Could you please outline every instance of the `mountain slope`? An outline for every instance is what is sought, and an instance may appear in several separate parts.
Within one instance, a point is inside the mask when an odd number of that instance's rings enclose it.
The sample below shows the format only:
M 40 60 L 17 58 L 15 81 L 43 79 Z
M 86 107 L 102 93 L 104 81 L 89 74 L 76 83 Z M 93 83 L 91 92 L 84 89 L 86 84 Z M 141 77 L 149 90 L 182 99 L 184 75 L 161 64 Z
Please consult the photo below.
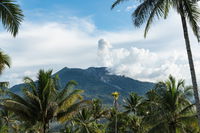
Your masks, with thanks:
M 126 77 L 122 76 L 112 75 L 109 74 L 105 67 L 96 68 L 92 67 L 91 67 L 87 69 L 69 68 L 66 67 L 54 74 L 58 74 L 60 78 L 60 82 L 62 87 L 64 87 L 68 81 L 73 80 L 77 81 L 79 83 L 78 84 L 77 88 L 85 90 L 84 96 L 88 99 L 94 98 L 98 98 L 102 99 L 104 103 L 112 103 L 112 98 L 111 93 L 115 91 L 121 92 L 120 93 L 120 98 L 125 97 L 131 92 L 135 92 L 141 95 L 144 95 L 146 91 L 152 88 L 154 84 L 152 83 L 147 82 L 143 82 Z M 19 92 L 19 88 L 23 88 L 24 84 L 20 84 L 13 87 L 10 89 L 14 92 Z

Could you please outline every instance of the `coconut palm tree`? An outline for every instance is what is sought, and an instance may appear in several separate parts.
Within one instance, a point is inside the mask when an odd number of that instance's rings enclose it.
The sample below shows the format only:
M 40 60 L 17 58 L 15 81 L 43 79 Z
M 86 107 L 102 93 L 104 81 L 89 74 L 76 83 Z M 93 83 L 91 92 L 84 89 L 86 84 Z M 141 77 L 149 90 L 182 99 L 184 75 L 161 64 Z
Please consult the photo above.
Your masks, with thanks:
M 115 133 L 117 127 L 117 129 L 117 133 L 126 133 L 130 132 L 129 128 L 130 124 L 129 122 L 130 118 L 129 117 L 126 113 L 118 111 L 117 113 L 115 108 L 113 108 L 111 109 L 110 110 L 108 118 L 107 116 L 108 124 L 106 128 L 106 133 Z M 116 114 L 117 116 L 117 126 L 116 125 Z
M 151 125 L 151 127 L 148 132 L 151 133 L 184 133 L 193 132 L 193 133 L 197 132 L 198 124 L 197 117 L 195 113 L 194 104 L 192 104 L 188 98 L 189 95 L 191 95 L 191 88 L 185 87 L 184 85 L 184 81 L 182 80 L 176 81 L 174 77 L 170 76 L 169 75 L 169 79 L 167 81 L 159 82 L 156 86 L 155 90 L 147 92 L 147 100 L 149 104 L 148 104 L 150 107 L 148 111 L 149 112 L 146 116 L 145 121 Z
M 93 114 L 89 108 L 83 108 L 83 109 L 79 111 L 79 113 L 75 116 L 74 120 L 75 124 L 76 125 L 78 130 L 76 131 L 79 133 L 104 133 L 104 131 L 100 129 L 101 125 L 101 124 L 96 123 L 95 119 Z
M 139 27 L 146 22 L 146 25 L 144 35 L 146 37 L 148 31 L 155 18 L 162 18 L 166 19 L 168 15 L 170 9 L 175 9 L 180 16 L 181 18 L 182 25 L 186 47 L 188 58 L 190 69 L 193 87 L 195 101 L 196 103 L 197 112 L 198 116 L 199 124 L 200 127 L 200 101 L 199 97 L 198 88 L 195 71 L 190 44 L 190 42 L 188 32 L 187 22 L 189 23 L 196 38 L 197 38 L 198 42 L 200 41 L 200 38 L 198 22 L 200 22 L 200 14 L 199 7 L 197 3 L 197 0 L 143 0 L 138 2 L 140 2 L 141 3 L 137 7 L 132 14 L 132 16 L 133 24 L 137 27 Z M 113 4 L 111 8 L 113 8 L 117 5 L 128 0 L 116 0 Z
M 83 96 L 79 95 L 84 91 L 80 90 L 71 90 L 70 88 L 74 87 L 77 83 L 75 81 L 71 81 L 67 83 L 67 84 L 63 90 L 59 89 L 59 87 L 58 76 L 53 76 L 52 74 L 52 70 L 47 71 L 41 70 L 40 70 L 38 74 L 37 80 L 35 83 L 31 78 L 27 77 L 26 76 L 24 80 L 26 85 L 24 89 L 23 90 L 23 96 L 18 95 L 11 92 L 8 92 L 9 98 L 5 98 L 2 103 L 1 106 L 2 106 L 6 109 L 15 113 L 19 118 L 19 119 L 24 121 L 29 125 L 35 125 L 39 122 L 42 127 L 39 128 L 41 128 L 43 133 L 46 133 L 49 128 L 49 124 L 53 119 L 57 119 L 59 121 L 63 122 L 71 118 L 77 111 L 79 107 L 80 106 L 86 102 L 87 101 L 81 100 Z
M 148 129 L 145 122 L 145 118 L 142 116 L 133 115 L 129 115 L 129 126 L 128 126 L 133 133 L 147 133 L 148 131 Z
M 109 112 L 109 110 L 104 108 L 102 103 L 101 100 L 97 99 L 93 99 L 89 107 L 89 109 L 91 112 L 95 121 L 98 122 L 96 121 L 101 121 L 101 120 L 106 118 Z
M 115 133 L 119 132 L 117 131 L 118 127 L 117 128 L 118 124 L 117 126 L 118 121 L 117 123 L 118 119 L 117 118 L 118 114 L 117 116 L 118 110 L 118 99 L 120 94 L 117 92 L 113 92 L 112 95 L 114 99 L 113 105 L 116 111 L 115 118 Z
M 19 8 L 21 7 L 12 0 L 1 0 L 0 3 L 0 18 L 5 29 L 9 32 L 15 37 L 17 35 L 19 28 L 20 25 L 22 21 L 24 16 L 21 9 Z
M 125 101 L 124 99 L 125 104 L 123 105 L 124 109 L 125 110 L 124 115 L 127 115 L 129 119 L 128 118 L 129 130 L 135 133 L 146 133 L 148 129 L 145 122 L 145 117 L 148 113 L 148 108 L 146 108 L 146 104 L 147 105 L 145 101 L 145 98 L 135 93 L 130 93 L 128 99 L 127 97 Z
M 103 106 L 103 105 L 99 99 L 93 99 L 92 102 L 91 100 L 89 105 L 81 109 L 77 115 L 76 114 L 73 120 L 72 118 L 72 122 L 74 123 L 73 127 L 77 127 L 74 130 L 74 132 L 83 133 L 104 133 L 105 131 L 105 125 L 102 124 L 102 121 L 105 121 L 109 113 L 109 110 L 105 109 Z M 70 125 L 67 129 L 69 130 L 70 129 Z
M 143 99 L 144 101 L 143 97 L 138 95 L 139 94 L 134 93 L 130 93 L 128 98 L 126 98 L 125 103 L 125 105 L 123 106 L 125 109 L 125 113 L 129 113 L 138 114 L 140 113 L 140 109 L 143 103 Z

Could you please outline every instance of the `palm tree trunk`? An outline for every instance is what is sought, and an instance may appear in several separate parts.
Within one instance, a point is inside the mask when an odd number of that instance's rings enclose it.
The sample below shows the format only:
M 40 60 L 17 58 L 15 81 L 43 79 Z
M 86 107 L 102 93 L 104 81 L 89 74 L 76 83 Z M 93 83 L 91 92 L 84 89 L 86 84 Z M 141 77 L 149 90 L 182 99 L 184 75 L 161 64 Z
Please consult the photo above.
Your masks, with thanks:
M 43 133 L 46 133 L 47 124 L 46 123 L 45 115 L 43 115 Z
M 175 122 L 171 122 L 169 128 L 170 133 L 176 133 L 176 129 Z
M 46 123 L 44 123 L 43 128 L 43 133 L 46 133 Z
M 119 132 L 118 131 L 117 127 L 118 129 L 117 125 L 117 120 L 118 122 L 117 117 L 118 113 L 117 115 L 118 110 L 117 105 L 117 100 L 115 98 L 114 102 L 115 112 L 116 110 L 115 119 L 115 133 Z
M 181 8 L 182 13 L 179 15 L 181 15 L 182 25 L 183 30 L 184 34 L 184 36 L 186 47 L 188 58 L 190 69 L 191 76 L 192 80 L 194 95 L 197 112 L 198 118 L 199 127 L 200 125 L 200 102 L 199 98 L 198 87 L 196 77 L 194 65 L 193 60 L 192 54 L 190 46 L 190 42 L 188 32 L 187 26 L 186 19 L 183 12 L 183 8 Z

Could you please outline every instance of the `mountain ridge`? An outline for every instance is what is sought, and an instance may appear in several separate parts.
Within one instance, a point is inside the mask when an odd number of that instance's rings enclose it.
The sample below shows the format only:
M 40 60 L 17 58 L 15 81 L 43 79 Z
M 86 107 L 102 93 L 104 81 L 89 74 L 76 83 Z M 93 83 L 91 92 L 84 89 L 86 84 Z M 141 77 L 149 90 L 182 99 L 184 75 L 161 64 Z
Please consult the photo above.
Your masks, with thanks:
M 118 75 L 110 74 L 106 67 L 90 67 L 86 69 L 76 68 L 72 68 L 64 67 L 64 68 L 55 73 L 54 75 L 59 75 L 61 87 L 64 87 L 68 81 L 73 80 L 77 81 L 78 83 L 77 87 L 75 88 L 82 89 L 85 91 L 83 95 L 86 99 L 99 98 L 105 103 L 108 104 L 112 103 L 112 98 L 111 93 L 117 90 L 120 94 L 120 99 L 124 98 L 131 92 L 135 92 L 139 94 L 140 95 L 144 95 L 149 89 L 153 88 L 154 84 L 155 83 L 141 81 L 133 79 L 128 77 Z M 11 86 L 11 91 L 16 92 L 14 93 L 19 93 L 20 89 L 24 88 L 24 84 L 20 84 L 12 87 Z

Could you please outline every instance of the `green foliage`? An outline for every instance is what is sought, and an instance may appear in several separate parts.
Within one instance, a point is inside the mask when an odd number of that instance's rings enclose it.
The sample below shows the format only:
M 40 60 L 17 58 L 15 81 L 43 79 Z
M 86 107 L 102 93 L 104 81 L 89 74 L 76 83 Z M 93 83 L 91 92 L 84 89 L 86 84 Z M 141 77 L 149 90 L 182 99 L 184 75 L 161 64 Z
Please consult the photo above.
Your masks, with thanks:
M 5 29 L 11 33 L 14 37 L 17 35 L 19 29 L 20 23 L 21 23 L 23 19 L 23 15 L 22 10 L 21 10 L 19 5 L 14 2 L 16 1 L 10 0 L 1 0 L 0 3 L 0 18 L 2 21 L 2 23 Z
M 101 129 L 100 130 L 101 124 L 99 124 L 96 122 L 95 121 L 95 117 L 94 119 L 93 115 L 89 109 L 85 108 L 83 108 L 83 109 L 79 111 L 79 113 L 75 116 L 74 121 L 77 126 L 78 129 L 77 132 L 82 133 L 103 133 Z
M 23 96 L 20 96 L 16 94 L 9 91 L 7 94 L 8 94 L 9 98 L 5 98 L 2 105 L 1 106 L 5 108 L 7 110 L 14 112 L 19 118 L 19 119 L 24 121 L 29 125 L 35 126 L 38 123 L 42 123 L 39 125 L 43 125 L 43 132 L 46 132 L 46 129 L 48 129 L 49 122 L 55 118 L 62 122 L 68 120 L 77 112 L 78 108 L 86 102 L 81 100 L 81 96 L 80 94 L 84 91 L 80 90 L 70 90 L 70 86 L 76 85 L 74 81 L 69 82 L 66 86 L 65 89 L 61 90 L 58 88 L 57 79 L 56 77 L 52 77 L 52 71 L 50 70 L 48 71 L 40 70 L 38 74 L 38 80 L 37 82 L 33 82 L 33 80 L 27 77 L 26 76 L 24 80 L 26 84 L 26 88 L 23 89 Z
M 5 68 L 6 66 L 9 67 L 10 67 L 11 61 L 10 62 L 10 57 L 6 54 L 4 52 L 0 51 L 0 74 L 2 74 L 2 72 Z
M 125 100 L 125 105 L 123 107 L 125 108 L 125 112 L 128 113 L 132 113 L 136 114 L 140 113 L 142 107 L 143 101 L 144 100 L 142 96 L 139 96 L 139 95 L 135 93 L 132 93 L 128 96 L 130 97 Z
M 170 76 L 169 75 L 169 79 L 163 82 L 159 82 L 154 90 L 147 93 L 147 102 L 149 107 L 148 114 L 146 117 L 146 121 L 150 124 L 152 125 L 152 127 L 149 132 L 154 132 L 152 133 L 160 132 L 164 130 L 166 133 L 171 132 L 169 133 L 182 132 L 188 132 L 187 130 L 191 129 L 192 130 L 197 130 L 196 127 L 191 126 L 197 124 L 197 118 L 194 107 L 194 104 L 191 103 L 188 98 L 188 93 L 191 93 L 189 89 L 184 87 L 184 81 L 182 80 L 176 81 L 174 77 Z M 151 124 L 154 123 L 153 125 Z
M 114 133 L 116 128 L 118 133 L 129 133 L 131 132 L 138 133 L 198 133 L 199 131 L 198 123 L 194 104 L 190 101 L 192 94 L 191 87 L 185 87 L 183 79 L 178 81 L 170 75 L 168 80 L 157 83 L 154 89 L 148 91 L 145 96 L 140 96 L 135 93 L 130 93 L 128 97 L 123 100 L 124 104 L 119 104 L 118 108 L 109 106 L 105 107 L 99 99 L 94 99 L 90 101 L 84 100 L 81 95 L 84 91 L 76 89 L 72 89 L 78 84 L 74 81 L 69 81 L 63 89 L 61 89 L 58 82 L 58 76 L 52 76 L 52 71 L 45 71 L 41 70 L 38 74 L 38 81 L 35 82 L 31 79 L 27 77 L 24 80 L 26 84 L 26 88 L 23 89 L 23 97 L 9 91 L 5 91 L 7 95 L 6 96 L 2 94 L 2 100 L 0 114 L 0 124 L 1 126 L 0 131 L 5 132 L 16 132 L 39 133 L 53 132 L 70 133 Z

